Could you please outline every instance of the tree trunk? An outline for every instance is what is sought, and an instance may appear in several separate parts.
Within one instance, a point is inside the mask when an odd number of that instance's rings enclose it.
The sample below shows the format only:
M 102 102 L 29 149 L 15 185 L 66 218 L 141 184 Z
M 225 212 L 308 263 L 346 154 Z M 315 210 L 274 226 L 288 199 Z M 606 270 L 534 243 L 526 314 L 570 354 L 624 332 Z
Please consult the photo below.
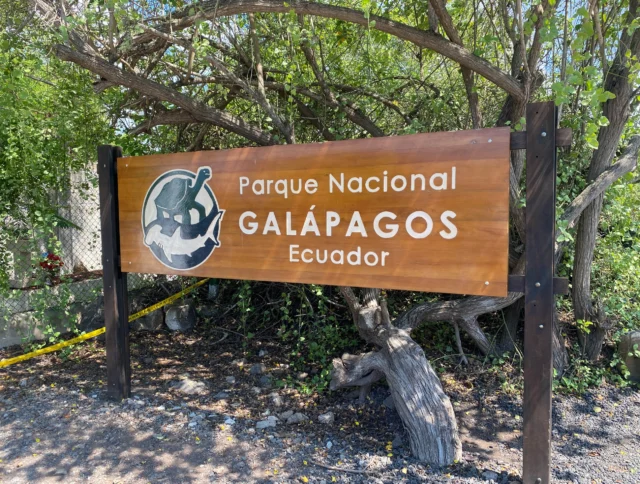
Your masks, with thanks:
M 500 338 L 494 349 L 494 353 L 500 354 L 504 352 L 509 352 L 513 351 L 517 348 L 516 337 L 518 328 L 524 305 L 524 298 L 521 298 L 504 310 L 505 325 L 499 337 Z M 568 353 L 566 348 L 561 326 L 558 317 L 557 311 L 554 311 L 553 354 L 553 362 L 558 378 L 562 375 L 569 361 Z
M 409 433 L 412 453 L 421 460 L 440 465 L 448 465 L 461 458 L 461 445 L 454 413 L 450 400 L 443 390 L 439 379 L 427 360 L 421 347 L 413 341 L 407 332 L 397 329 L 393 329 L 388 332 L 388 336 L 381 351 L 385 357 L 388 367 L 385 373 L 397 411 Z
M 613 326 L 612 322 L 607 317 L 600 303 L 591 306 L 591 319 L 587 319 L 594 324 L 589 326 L 587 331 L 578 330 L 578 339 L 580 347 L 584 356 L 592 361 L 596 361 L 599 356 L 606 337 L 608 332 Z M 578 306 L 574 304 L 577 309 Z
M 631 99 L 633 98 L 633 87 L 630 77 L 630 61 L 626 58 L 640 55 L 640 31 L 626 29 L 636 17 L 638 8 L 638 0 L 632 0 L 629 4 L 629 12 L 626 20 L 627 24 L 622 32 L 617 53 L 606 75 L 605 89 L 616 96 L 603 104 L 603 114 L 608 120 L 608 125 L 600 128 L 598 135 L 598 148 L 593 154 L 590 164 L 588 181 L 592 182 L 610 166 L 614 157 L 629 116 Z M 604 195 L 600 195 L 582 213 L 577 229 L 573 277 L 573 298 L 575 319 L 593 322 L 589 332 L 579 331 L 579 339 L 585 355 L 589 360 L 594 361 L 599 357 L 604 339 L 610 326 L 604 313 L 597 310 L 593 305 L 590 286 L 591 270 L 595 248 L 598 225 L 603 203 Z
M 563 374 L 569 362 L 569 357 L 565 343 L 565 340 L 562 334 L 562 328 L 559 321 L 557 311 L 554 311 L 554 327 L 552 344 L 553 346 L 553 364 L 556 371 L 556 377 L 560 378 Z
M 499 354 L 506 352 L 511 352 L 515 350 L 517 345 L 516 342 L 517 333 L 521 317 L 522 311 L 524 307 L 524 298 L 520 298 L 515 303 L 504 309 L 503 314 L 505 324 L 500 334 L 498 342 L 494 351 Z
M 352 310 L 359 333 L 367 342 L 377 345 L 378 351 L 359 356 L 347 355 L 333 361 L 334 367 L 331 384 L 332 389 L 350 386 L 366 386 L 384 376 L 388 383 L 397 410 L 409 435 L 413 455 L 421 461 L 439 466 L 452 464 L 461 458 L 461 445 L 453 408 L 435 372 L 430 365 L 421 347 L 413 341 L 408 332 L 391 325 L 385 302 L 381 306 L 370 296 L 362 306 L 351 291 L 351 296 L 345 296 Z

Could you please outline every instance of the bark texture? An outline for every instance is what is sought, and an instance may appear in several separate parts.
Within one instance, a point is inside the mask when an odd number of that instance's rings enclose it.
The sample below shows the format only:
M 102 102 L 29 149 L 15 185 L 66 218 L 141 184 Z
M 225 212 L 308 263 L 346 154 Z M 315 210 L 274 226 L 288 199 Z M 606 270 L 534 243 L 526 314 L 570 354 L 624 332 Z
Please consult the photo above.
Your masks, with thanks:
M 385 302 L 378 304 L 377 290 L 364 290 L 363 298 L 358 298 L 350 288 L 341 288 L 351 310 L 359 333 L 367 342 L 377 346 L 377 351 L 358 356 L 346 355 L 333 361 L 332 389 L 353 386 L 367 386 L 383 377 L 387 380 L 396 408 L 408 432 L 413 455 L 424 462 L 437 465 L 449 465 L 461 458 L 461 445 L 453 408 L 435 372 L 430 365 L 421 347 L 413 341 L 408 332 L 391 324 Z

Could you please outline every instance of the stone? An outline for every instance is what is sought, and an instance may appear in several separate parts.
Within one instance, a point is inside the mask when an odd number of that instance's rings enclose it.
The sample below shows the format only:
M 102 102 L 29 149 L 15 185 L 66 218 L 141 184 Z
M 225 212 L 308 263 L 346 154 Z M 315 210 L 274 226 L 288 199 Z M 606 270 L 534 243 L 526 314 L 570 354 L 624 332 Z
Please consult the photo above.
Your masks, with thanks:
M 282 398 L 278 393 L 274 392 L 270 394 L 269 395 L 272 404 L 277 408 L 282 407 L 284 402 Z
M 217 313 L 217 309 L 214 305 L 202 304 L 197 307 L 197 313 L 200 318 L 207 320 L 213 319 Z
M 262 389 L 256 386 L 254 386 L 251 388 L 252 394 L 253 392 L 256 396 L 257 395 L 261 394 L 262 390 Z
M 225 424 L 230 425 L 234 425 L 236 422 L 233 418 L 229 417 L 227 417 L 224 422 Z
M 219 293 L 219 285 L 215 282 L 213 280 L 209 282 L 207 295 L 207 299 L 210 301 L 214 301 L 217 297 Z
M 299 412 L 296 412 L 288 418 L 286 423 L 289 424 L 297 424 L 309 420 L 307 416 Z
M 262 349 L 261 349 L 258 354 L 258 356 L 262 358 L 263 357 L 264 357 L 269 353 L 266 350 Z
M 44 310 L 44 318 L 39 318 L 37 312 L 32 311 L 13 314 L 5 318 L 5 315 L 0 316 L 0 348 L 15 345 L 34 340 L 46 340 L 49 336 L 47 328 L 49 325 L 51 330 L 65 334 L 73 329 L 81 326 L 81 315 L 79 312 L 75 313 L 70 311 L 68 318 L 59 310 L 52 308 L 48 308 Z
M 259 364 L 254 364 L 250 369 L 250 374 L 254 375 L 258 375 L 262 374 L 266 372 L 266 366 L 262 363 L 257 363 Z
M 195 304 L 193 300 L 187 300 L 171 305 L 166 308 L 165 323 L 170 330 L 184 332 L 191 330 L 195 325 L 197 314 L 196 316 Z
M 78 329 L 79 331 L 90 332 L 105 326 L 104 315 L 104 303 L 103 296 L 98 296 L 95 301 L 87 305 L 84 305 L 81 309 L 82 317 Z M 134 314 L 132 311 L 130 314 Z
M 333 443 L 331 441 L 327 441 L 326 446 L 326 447 L 329 451 L 333 447 Z
M 24 378 L 19 381 L 19 386 L 22 387 L 27 387 L 29 383 L 29 379 L 28 378 Z
M 229 398 L 229 394 L 223 391 L 217 393 L 213 398 L 217 400 L 224 400 Z
M 297 379 L 301 381 L 306 379 L 308 377 L 308 373 L 304 372 L 302 372 L 297 375 Z
M 333 412 L 327 412 L 327 413 L 319 415 L 317 420 L 321 423 L 326 424 L 331 424 L 335 421 L 335 416 Z
M 264 375 L 260 377 L 259 381 L 259 385 L 264 388 L 268 388 L 271 387 L 272 383 L 272 377 L 269 375 Z
M 640 352 L 640 331 L 632 331 L 621 336 L 620 342 L 618 348 L 619 353 L 630 373 L 629 380 L 636 382 L 640 382 L 640 358 L 628 354 L 633 352 L 633 348 L 637 343 Z
M 152 312 L 133 321 L 131 325 L 132 330 L 137 331 L 158 332 L 164 330 L 164 315 L 163 311 L 159 309 Z
M 288 410 L 280 414 L 280 418 L 285 421 L 289 419 L 294 413 L 292 410 Z
M 493 471 L 487 470 L 486 470 L 481 474 L 484 479 L 488 481 L 496 481 L 498 478 L 499 474 Z
M 227 375 L 226 380 L 227 383 L 232 385 L 236 383 L 236 380 L 234 376 L 228 376 Z
M 193 380 L 188 377 L 183 377 L 181 380 L 173 382 L 171 385 L 173 388 L 182 393 L 190 395 L 197 394 L 203 394 L 207 392 L 207 388 L 205 383 L 200 381 Z
M 395 403 L 391 394 L 383 401 L 383 405 L 389 409 L 391 410 L 395 410 Z
M 256 429 L 263 429 L 272 427 L 276 427 L 278 419 L 274 416 L 269 416 L 266 420 L 260 421 L 256 423 Z
M 247 467 L 247 464 L 243 461 L 241 459 L 237 459 L 232 465 L 232 469 L 239 471 L 240 471 Z

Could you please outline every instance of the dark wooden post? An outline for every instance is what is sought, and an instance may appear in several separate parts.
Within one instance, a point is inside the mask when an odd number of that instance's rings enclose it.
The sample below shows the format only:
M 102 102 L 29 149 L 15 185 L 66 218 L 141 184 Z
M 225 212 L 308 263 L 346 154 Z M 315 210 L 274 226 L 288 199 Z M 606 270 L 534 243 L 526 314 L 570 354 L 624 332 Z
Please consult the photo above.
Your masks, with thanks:
M 526 263 L 525 292 L 524 391 L 524 405 L 523 484 L 550 484 L 551 424 L 551 396 L 553 372 L 552 340 L 554 308 L 554 272 L 556 153 L 556 109 L 553 102 L 528 104 L 526 114 L 527 151 L 526 158 Z
M 117 180 L 117 159 L 122 156 L 121 148 L 104 144 L 98 148 L 98 166 L 101 224 L 103 272 L 104 311 L 106 330 L 107 381 L 109 397 L 118 399 L 129 398 L 131 389 L 131 379 L 127 291 L 126 276 L 120 269 L 120 257 Z

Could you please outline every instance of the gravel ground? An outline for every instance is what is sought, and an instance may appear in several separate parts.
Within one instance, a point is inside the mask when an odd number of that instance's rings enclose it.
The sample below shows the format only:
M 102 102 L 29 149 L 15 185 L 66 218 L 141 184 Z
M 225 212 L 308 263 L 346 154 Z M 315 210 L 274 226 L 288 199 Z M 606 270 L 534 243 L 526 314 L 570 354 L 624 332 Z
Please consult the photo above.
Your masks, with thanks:
M 263 482 L 361 483 L 432 482 L 462 483 L 495 482 L 503 484 L 520 482 L 522 412 L 519 398 L 491 392 L 479 384 L 467 392 L 453 385 L 454 376 L 443 376 L 443 382 L 454 403 L 464 445 L 463 461 L 445 469 L 433 469 L 412 460 L 398 414 L 383 403 L 389 393 L 382 385 L 374 389 L 366 405 L 358 406 L 346 392 L 307 396 L 291 389 L 274 388 L 273 383 L 287 367 L 274 348 L 268 352 L 248 351 L 244 362 L 236 344 L 211 348 L 208 338 L 193 336 L 133 335 L 132 346 L 134 398 L 118 403 L 107 401 L 104 391 L 104 352 L 99 341 L 83 347 L 65 361 L 51 355 L 0 371 L 0 483 L 42 482 L 155 483 L 254 483 Z M 581 398 L 557 396 L 554 401 L 553 482 L 600 483 L 637 483 L 640 469 L 640 395 L 633 391 L 604 387 Z M 264 429 L 255 427 L 274 424 Z
M 608 387 L 589 392 L 581 398 L 570 397 L 556 398 L 554 409 L 553 446 L 553 474 L 557 482 L 573 482 L 581 484 L 604 483 L 640 483 L 640 394 L 633 390 L 624 390 Z

